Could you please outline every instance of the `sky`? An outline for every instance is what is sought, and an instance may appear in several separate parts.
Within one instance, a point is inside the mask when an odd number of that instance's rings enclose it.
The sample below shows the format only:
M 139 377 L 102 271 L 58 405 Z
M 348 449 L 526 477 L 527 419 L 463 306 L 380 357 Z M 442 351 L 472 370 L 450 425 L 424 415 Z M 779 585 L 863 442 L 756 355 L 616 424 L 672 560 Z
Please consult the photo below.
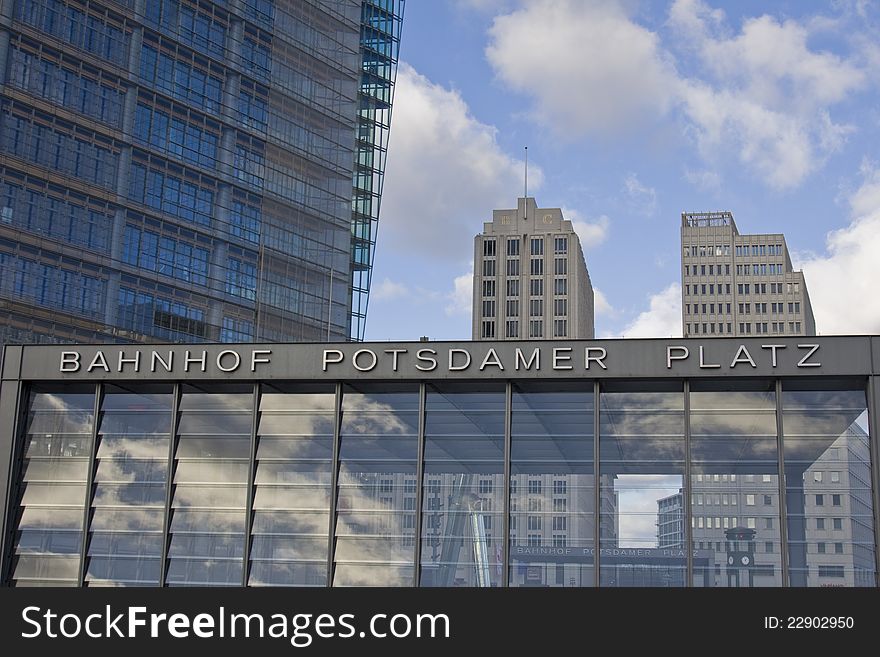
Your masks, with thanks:
M 560 207 L 579 233 L 596 297 L 596 337 L 680 337 L 680 213 L 731 210 L 741 233 L 784 233 L 796 268 L 804 271 L 820 334 L 880 333 L 880 143 L 880 0 L 777 1 L 640 0 L 407 0 L 366 332 L 366 340 L 470 339 L 473 239 L 494 209 L 513 208 L 523 192 L 524 146 L 529 153 L 529 193 L 540 207 Z

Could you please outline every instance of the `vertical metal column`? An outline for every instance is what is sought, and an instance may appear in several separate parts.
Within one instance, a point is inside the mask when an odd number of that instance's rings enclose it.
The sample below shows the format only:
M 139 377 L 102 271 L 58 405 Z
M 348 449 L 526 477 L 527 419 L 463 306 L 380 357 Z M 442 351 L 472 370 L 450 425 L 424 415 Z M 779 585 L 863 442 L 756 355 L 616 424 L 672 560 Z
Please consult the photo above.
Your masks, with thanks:
M 253 388 L 252 426 L 250 438 L 250 454 L 245 515 L 242 578 L 242 586 L 248 586 L 250 565 L 251 533 L 253 521 L 253 509 L 255 490 L 255 480 L 257 445 L 257 436 L 259 417 L 260 395 L 260 384 L 255 382 Z
M 505 390 L 504 447 L 504 462 L 503 487 L 504 495 L 503 504 L 502 535 L 503 544 L 502 549 L 502 576 L 501 587 L 509 586 L 510 518 L 510 496 L 512 425 L 512 382 L 507 380 Z
M 342 395 L 342 383 L 337 382 L 335 393 L 334 420 L 334 439 L 332 451 L 331 483 L 329 516 L 327 565 L 327 587 L 332 587 L 335 555 L 335 531 L 338 490 L 339 456 L 339 448 L 341 429 Z
M 91 436 L 91 442 L 87 475 L 85 500 L 82 529 L 82 535 L 78 581 L 78 586 L 83 587 L 87 567 L 86 563 L 87 559 L 88 541 L 94 480 L 100 413 L 103 388 L 99 382 L 95 387 L 94 407 Z
M 425 433 L 426 391 L 426 384 L 422 381 L 419 385 L 418 449 L 417 454 L 416 493 L 414 552 L 414 587 L 418 587 L 420 582 L 421 543 L 423 512 L 422 508 L 423 500 Z
M 163 543 L 162 558 L 160 566 L 160 575 L 159 586 L 165 586 L 168 566 L 168 555 L 170 547 L 170 535 L 171 509 L 174 487 L 174 465 L 175 455 L 178 438 L 177 431 L 181 393 L 181 384 L 177 383 L 173 387 L 172 409 L 172 420 L 170 428 L 168 460 L 166 474 L 166 495 L 163 524 Z
M 4 470 L 0 475 L 7 478 L 0 487 L 5 494 L 5 502 L 0 513 L 2 520 L 0 527 L 0 541 L 2 552 L 0 556 L 0 585 L 10 585 L 13 575 L 11 567 L 14 550 L 15 523 L 17 506 L 20 498 L 21 474 L 26 443 L 26 423 L 25 419 L 28 407 L 26 400 L 27 390 L 24 383 L 20 381 L 7 380 L 0 383 L 0 418 L 3 424 L 0 430 L 7 431 L 11 442 L 9 453 L 0 455 L 0 461 Z
M 686 379 L 683 383 L 684 405 L 684 425 L 685 457 L 682 502 L 683 507 L 682 518 L 684 525 L 684 543 L 683 548 L 686 554 L 686 578 L 685 587 L 692 587 L 694 579 L 693 538 L 691 494 L 692 459 L 691 450 L 690 415 L 690 380 Z
M 783 430 L 782 379 L 776 379 L 775 383 L 776 405 L 776 425 L 777 431 L 779 495 L 780 525 L 781 551 L 782 586 L 787 588 L 790 584 L 790 579 L 788 559 L 787 515 L 786 508 L 786 491 Z
M 869 418 L 869 447 L 872 464 L 871 472 L 872 476 L 872 495 L 873 507 L 875 570 L 875 586 L 880 586 L 880 446 L 877 441 L 880 437 L 880 419 L 877 414 L 880 410 L 880 377 L 870 375 L 868 379 L 867 392 L 867 398 Z
M 594 586 L 598 588 L 600 584 L 600 553 L 601 545 L 600 532 L 601 526 L 600 487 L 600 384 L 597 379 L 593 384 L 594 398 L 594 420 L 593 424 L 594 444 L 594 529 Z

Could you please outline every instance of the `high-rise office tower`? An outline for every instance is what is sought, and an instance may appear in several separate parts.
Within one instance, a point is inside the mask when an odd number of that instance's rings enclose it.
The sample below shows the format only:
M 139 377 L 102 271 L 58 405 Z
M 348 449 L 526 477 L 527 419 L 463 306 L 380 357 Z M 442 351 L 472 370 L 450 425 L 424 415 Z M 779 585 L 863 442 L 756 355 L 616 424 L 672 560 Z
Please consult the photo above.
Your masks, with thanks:
M 484 231 L 475 237 L 472 329 L 474 340 L 535 339 L 592 339 L 594 335 L 594 294 L 579 239 L 570 221 L 565 220 L 559 208 L 538 208 L 534 197 L 519 198 L 517 209 L 493 210 L 493 221 L 484 223 Z
M 815 321 L 803 273 L 794 269 L 783 234 L 739 234 L 731 212 L 707 212 L 703 213 L 682 213 L 681 233 L 682 327 L 684 337 L 697 336 L 706 337 L 774 334 L 779 335 L 816 335 Z
M 292 341 L 360 339 L 363 332 L 404 0 L 0 0 L 0 324 L 0 342 L 63 341 Z

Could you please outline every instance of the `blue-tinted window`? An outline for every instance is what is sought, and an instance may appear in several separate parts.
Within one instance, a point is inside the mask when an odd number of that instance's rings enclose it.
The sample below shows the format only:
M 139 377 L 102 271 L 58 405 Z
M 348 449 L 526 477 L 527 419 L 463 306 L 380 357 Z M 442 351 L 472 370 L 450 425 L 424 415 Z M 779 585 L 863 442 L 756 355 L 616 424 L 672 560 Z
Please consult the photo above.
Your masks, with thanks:
M 143 231 L 135 226 L 127 225 L 124 232 L 123 261 L 147 270 L 206 286 L 209 263 L 209 250 L 199 247 L 195 247 L 188 243 L 150 231 Z
M 220 333 L 220 342 L 228 343 L 233 342 L 249 342 L 254 339 L 253 326 L 253 322 L 243 319 L 228 317 L 224 317 Z
M 56 239 L 66 243 L 93 249 L 103 250 L 107 248 L 112 230 L 112 209 L 101 201 L 102 209 L 94 209 L 49 196 L 45 192 L 32 190 L 5 182 L 0 182 L 0 223 L 13 226 L 39 235 L 44 238 Z
M 82 74 L 63 68 L 56 63 L 40 60 L 39 56 L 18 48 L 11 48 L 10 83 L 15 86 L 63 106 L 68 109 L 77 111 L 89 117 L 116 127 L 120 120 L 124 93 L 118 89 L 104 85 Z
M 203 309 L 172 301 L 149 293 L 121 287 L 118 296 L 118 312 L 117 321 L 120 326 L 154 337 L 171 340 L 198 340 L 208 338 L 208 330 Z
M 256 290 L 256 268 L 254 264 L 244 262 L 236 258 L 230 258 L 227 267 L 227 271 L 226 290 L 228 294 L 245 298 L 251 300 L 255 300 Z
M 242 123 L 258 130 L 265 131 L 267 126 L 268 118 L 267 101 L 247 91 L 241 90 L 239 97 L 239 109 Z
M 141 164 L 132 164 L 129 190 L 129 198 L 153 208 L 188 221 L 204 225 L 210 225 L 214 193 L 173 175 L 154 170 L 149 170 Z
M 2 116 L 3 145 L 6 153 L 23 158 L 35 163 L 103 187 L 113 188 L 118 164 L 118 155 L 110 150 L 60 131 L 53 130 L 20 116 L 11 115 L 12 103 L 2 103 Z
M 106 281 L 74 271 L 24 258 L 6 255 L 6 271 L 14 272 L 11 287 L 14 296 L 32 301 L 41 306 L 94 316 L 103 312 Z
M 68 4 L 59 0 L 25 0 L 16 4 L 16 18 L 53 36 L 58 39 L 79 49 L 85 50 L 117 65 L 126 61 L 129 38 L 111 19 L 90 14 L 80 5 Z
M 146 13 L 146 20 L 147 24 L 166 33 L 172 33 L 183 43 L 203 51 L 209 52 L 220 57 L 224 56 L 224 47 L 226 28 L 213 17 L 195 8 L 177 0 L 150 0 Z
M 154 85 L 160 90 L 176 98 L 190 103 L 210 113 L 217 113 L 220 109 L 223 82 L 219 77 L 212 75 L 185 62 L 177 60 L 149 45 L 143 45 L 140 74 L 145 81 Z
M 271 69 L 271 51 L 269 46 L 250 37 L 245 37 L 241 46 L 241 53 L 244 60 L 245 67 L 251 75 L 263 80 L 268 80 Z
M 230 216 L 230 231 L 233 236 L 255 243 L 259 241 L 261 217 L 261 212 L 258 206 L 237 200 L 234 200 L 232 210 Z

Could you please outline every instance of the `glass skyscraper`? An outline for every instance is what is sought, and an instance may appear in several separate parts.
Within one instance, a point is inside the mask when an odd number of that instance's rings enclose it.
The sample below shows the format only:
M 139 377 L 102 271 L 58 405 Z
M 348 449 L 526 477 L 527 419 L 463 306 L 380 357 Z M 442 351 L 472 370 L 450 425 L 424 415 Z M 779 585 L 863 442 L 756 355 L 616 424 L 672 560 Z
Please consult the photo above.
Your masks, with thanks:
M 403 6 L 403 0 L 0 0 L 0 305 L 0 342 L 65 341 L 340 341 L 363 336 Z

